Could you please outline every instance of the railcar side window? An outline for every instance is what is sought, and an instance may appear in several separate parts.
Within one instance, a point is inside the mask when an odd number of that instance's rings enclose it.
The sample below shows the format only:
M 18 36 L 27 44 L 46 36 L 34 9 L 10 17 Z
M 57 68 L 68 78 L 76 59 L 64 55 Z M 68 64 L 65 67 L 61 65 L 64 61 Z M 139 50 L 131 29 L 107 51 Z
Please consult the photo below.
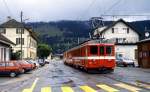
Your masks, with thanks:
M 107 46 L 106 49 L 106 53 L 107 55 L 111 55 L 112 53 L 112 47 L 111 46 Z
M 104 46 L 101 46 L 100 49 L 100 55 L 104 55 Z
M 95 55 L 99 54 L 98 53 L 98 47 L 96 46 L 90 46 L 90 54 Z

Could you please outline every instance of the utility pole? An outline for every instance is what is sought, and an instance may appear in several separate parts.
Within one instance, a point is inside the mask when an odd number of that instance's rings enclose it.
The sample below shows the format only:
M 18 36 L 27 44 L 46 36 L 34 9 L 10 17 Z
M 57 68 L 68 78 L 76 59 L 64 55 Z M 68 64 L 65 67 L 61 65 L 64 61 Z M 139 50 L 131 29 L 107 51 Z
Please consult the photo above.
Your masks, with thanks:
M 21 61 L 23 59 L 23 55 L 22 48 L 22 42 L 23 44 L 22 40 L 22 36 L 23 26 L 23 18 L 22 20 L 23 16 L 23 12 L 21 10 L 21 16 L 20 14 L 21 22 L 21 40 L 20 38 L 21 46 Z
M 91 21 L 92 31 L 94 31 L 94 30 L 99 28 L 100 27 L 104 27 L 104 25 L 103 18 L 101 17 L 93 17 L 89 20 Z M 95 37 L 94 38 L 96 37 L 96 39 L 100 38 L 101 36 L 101 35 L 98 35 L 94 37 L 94 36 L 91 38 Z M 98 32 L 97 31 L 97 33 L 98 33 Z

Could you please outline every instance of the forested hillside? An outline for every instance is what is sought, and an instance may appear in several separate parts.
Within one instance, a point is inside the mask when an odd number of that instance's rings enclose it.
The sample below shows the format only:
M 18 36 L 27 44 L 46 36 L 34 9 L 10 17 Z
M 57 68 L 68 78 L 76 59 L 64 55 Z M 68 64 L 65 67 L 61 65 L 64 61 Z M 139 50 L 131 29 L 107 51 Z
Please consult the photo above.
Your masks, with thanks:
M 73 46 L 77 45 L 78 41 L 78 38 L 80 42 L 81 42 L 89 38 L 89 32 L 91 32 L 91 26 L 89 21 L 58 21 L 54 22 L 40 22 L 28 23 L 27 25 L 31 26 L 38 35 L 39 41 L 42 42 L 49 44 L 53 49 L 53 53 L 61 53 L 65 51 L 67 49 Z M 131 25 L 139 32 L 143 35 L 144 33 L 145 27 L 147 27 L 147 29 L 150 29 L 150 20 L 145 20 L 147 21 L 143 21 L 131 22 L 130 25 Z M 105 21 L 104 24 L 107 25 L 111 24 L 113 22 L 109 21 Z

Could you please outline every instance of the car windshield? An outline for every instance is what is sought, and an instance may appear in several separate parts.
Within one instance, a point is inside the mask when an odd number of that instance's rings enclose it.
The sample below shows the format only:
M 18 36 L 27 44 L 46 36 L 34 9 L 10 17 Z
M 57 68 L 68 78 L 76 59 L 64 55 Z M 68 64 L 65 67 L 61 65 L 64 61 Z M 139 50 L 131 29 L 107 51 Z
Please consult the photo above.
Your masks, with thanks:
M 122 58 L 125 60 L 133 60 L 126 57 Z
M 26 61 L 19 61 L 19 63 L 28 64 L 30 64 Z
M 29 60 L 25 62 L 31 63 L 33 62 Z

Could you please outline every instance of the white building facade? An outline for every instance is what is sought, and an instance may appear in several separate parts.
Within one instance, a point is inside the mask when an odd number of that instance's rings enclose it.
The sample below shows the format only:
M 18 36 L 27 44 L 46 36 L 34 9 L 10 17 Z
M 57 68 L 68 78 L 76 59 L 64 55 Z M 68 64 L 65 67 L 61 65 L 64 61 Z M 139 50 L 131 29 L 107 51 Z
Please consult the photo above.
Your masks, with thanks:
M 9 62 L 10 60 L 10 56 L 11 46 L 9 45 L 14 45 L 14 43 L 7 39 L 7 38 L 0 34 L 0 62 Z
M 2 46 L 0 43 L 0 62 L 7 61 L 11 60 L 10 59 L 10 51 L 9 47 L 5 46 Z
M 96 29 L 94 33 L 94 35 L 98 35 L 106 39 L 110 40 L 110 41 L 115 43 L 116 45 L 116 50 L 115 48 L 116 53 L 116 57 L 127 57 L 131 59 L 135 59 L 134 60 L 136 59 L 135 55 L 136 57 L 136 53 L 137 47 L 136 42 L 140 41 L 139 40 L 139 37 L 140 35 L 135 29 L 122 19 L 119 20 L 110 25 L 106 27 L 107 26 L 100 28 Z
M 12 48 L 14 52 L 19 51 L 21 50 L 21 44 L 22 42 L 22 55 L 23 59 L 35 59 L 37 56 L 37 41 L 36 36 L 33 32 L 32 29 L 26 27 L 22 24 L 13 19 L 10 20 L 0 25 L 0 31 L 2 34 L 2 35 L 6 37 L 14 43 L 17 45 L 13 46 L 12 47 Z M 21 37 L 21 30 L 22 32 L 22 40 Z

